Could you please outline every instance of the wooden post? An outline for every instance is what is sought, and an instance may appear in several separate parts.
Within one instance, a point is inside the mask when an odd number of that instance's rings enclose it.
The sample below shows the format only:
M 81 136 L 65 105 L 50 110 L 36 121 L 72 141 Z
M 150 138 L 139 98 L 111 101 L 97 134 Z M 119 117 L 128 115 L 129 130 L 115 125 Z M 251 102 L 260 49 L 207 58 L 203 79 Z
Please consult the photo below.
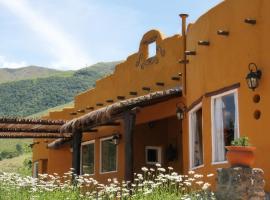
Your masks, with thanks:
M 75 170 L 73 171 L 76 175 L 80 175 L 80 165 L 81 149 L 82 132 L 82 130 L 81 130 L 76 129 L 72 131 L 73 136 L 72 145 L 73 149 L 72 156 L 72 168 Z
M 133 136 L 136 120 L 136 113 L 132 111 L 130 111 L 125 113 L 124 114 L 124 127 L 125 151 L 125 180 L 128 181 L 132 181 L 133 179 L 133 162 L 134 158 L 133 153 L 134 155 L 133 148 Z

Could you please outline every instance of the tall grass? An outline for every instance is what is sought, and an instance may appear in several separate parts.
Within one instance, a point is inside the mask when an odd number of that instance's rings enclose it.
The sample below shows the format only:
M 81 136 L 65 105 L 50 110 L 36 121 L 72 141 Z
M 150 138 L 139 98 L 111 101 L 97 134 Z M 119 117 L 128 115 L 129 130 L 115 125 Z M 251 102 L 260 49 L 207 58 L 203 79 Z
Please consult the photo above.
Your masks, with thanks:
M 61 177 L 57 174 L 50 175 L 44 174 L 39 175 L 39 178 L 26 177 L 13 173 L 4 173 L 0 174 L 0 200 L 16 200 L 29 199 L 50 200 L 55 199 L 59 200 L 64 199 L 75 200 L 80 199 L 111 200 L 115 199 L 130 200 L 184 200 L 201 200 L 216 199 L 210 189 L 210 184 L 203 181 L 204 175 L 196 174 L 191 170 L 188 175 L 179 175 L 170 168 L 166 169 L 159 166 L 149 169 L 145 167 L 142 168 L 142 173 L 138 174 L 134 174 L 134 182 L 119 181 L 116 179 L 108 179 L 108 184 L 103 184 L 99 183 L 88 175 L 77 176 L 70 172 L 66 173 Z M 213 176 L 211 174 L 207 176 Z

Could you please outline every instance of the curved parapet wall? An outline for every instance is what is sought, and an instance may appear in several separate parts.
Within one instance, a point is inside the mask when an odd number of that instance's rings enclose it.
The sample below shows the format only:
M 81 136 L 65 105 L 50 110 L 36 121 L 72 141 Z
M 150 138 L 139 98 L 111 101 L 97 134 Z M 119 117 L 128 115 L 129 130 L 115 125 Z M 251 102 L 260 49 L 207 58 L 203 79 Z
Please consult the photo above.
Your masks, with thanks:
M 181 50 L 182 38 L 178 35 L 166 38 L 157 30 L 151 30 L 144 35 L 140 43 L 139 50 L 138 52 L 127 57 L 126 61 L 117 65 L 113 74 L 96 81 L 96 87 L 80 94 L 75 97 L 75 109 L 64 110 L 60 112 L 50 114 L 51 117 L 61 117 L 64 119 L 77 117 L 95 109 L 98 109 L 114 102 L 146 94 L 154 91 L 163 90 L 177 86 L 180 86 L 181 81 L 178 75 L 181 70 L 181 66 L 178 62 L 182 54 Z M 148 45 L 153 42 L 156 42 L 156 55 L 152 57 L 148 57 Z M 75 115 L 70 116 L 70 112 Z M 178 80 L 174 80 L 175 76 Z M 86 108 L 92 108 L 89 110 Z

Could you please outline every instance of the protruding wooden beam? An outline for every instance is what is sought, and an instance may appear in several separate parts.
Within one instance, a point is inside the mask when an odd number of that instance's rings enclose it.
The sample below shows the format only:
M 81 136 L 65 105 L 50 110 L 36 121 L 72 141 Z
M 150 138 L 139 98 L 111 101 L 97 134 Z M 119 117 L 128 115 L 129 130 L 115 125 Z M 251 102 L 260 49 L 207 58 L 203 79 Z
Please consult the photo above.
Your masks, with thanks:
M 185 55 L 196 55 L 196 51 L 192 50 L 194 51 L 185 51 Z
M 119 122 L 109 122 L 105 123 L 98 126 L 119 126 L 122 124 Z
M 115 101 L 113 99 L 109 99 L 105 101 L 108 103 L 113 103 Z
M 176 77 L 171 77 L 171 80 L 178 81 L 180 80 L 180 77 L 178 77 L 174 76 Z
M 146 91 L 150 91 L 152 89 L 149 87 L 142 87 L 142 90 Z
M 92 132 L 90 133 L 94 132 L 98 132 L 98 129 L 83 129 L 83 132 Z
M 219 35 L 225 36 L 229 36 L 229 31 L 222 30 L 218 30 L 217 33 Z
M 85 108 L 88 110 L 94 110 L 94 107 L 88 106 Z
M 96 103 L 96 106 L 103 106 L 105 104 L 101 103 Z
M 164 86 L 166 84 L 163 82 L 156 82 L 156 85 L 159 86 Z
M 199 42 L 198 40 L 198 45 L 209 46 L 210 45 L 210 41 L 206 40 L 200 40 Z
M 85 110 L 84 109 L 80 109 L 76 111 L 79 113 L 85 113 Z
M 125 100 L 125 96 L 117 96 L 117 99 L 120 100 Z
M 70 112 L 70 115 L 77 115 L 77 112 Z
M 183 59 L 179 60 L 179 63 L 182 64 L 188 64 L 189 62 L 189 60 L 187 59 Z
M 137 96 L 138 93 L 136 91 L 132 91 L 128 93 L 133 96 Z
M 255 25 L 257 23 L 256 19 L 247 18 L 243 21 L 248 24 Z

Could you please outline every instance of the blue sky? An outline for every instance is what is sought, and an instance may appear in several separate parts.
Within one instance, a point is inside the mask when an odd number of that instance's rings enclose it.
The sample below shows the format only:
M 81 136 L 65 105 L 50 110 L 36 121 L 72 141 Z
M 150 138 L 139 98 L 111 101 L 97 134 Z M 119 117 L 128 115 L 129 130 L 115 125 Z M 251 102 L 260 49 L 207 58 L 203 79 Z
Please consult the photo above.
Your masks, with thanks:
M 70 69 L 78 69 L 95 63 L 101 61 L 110 61 L 123 60 L 129 55 L 137 51 L 140 40 L 144 33 L 151 29 L 158 29 L 167 36 L 173 35 L 179 33 L 181 25 L 178 13 L 189 13 L 189 22 L 194 22 L 198 17 L 211 8 L 223 0 L 129 0 L 16 0 L 0 0 L 0 67 L 16 68 L 29 65 L 36 65 L 65 70 Z

